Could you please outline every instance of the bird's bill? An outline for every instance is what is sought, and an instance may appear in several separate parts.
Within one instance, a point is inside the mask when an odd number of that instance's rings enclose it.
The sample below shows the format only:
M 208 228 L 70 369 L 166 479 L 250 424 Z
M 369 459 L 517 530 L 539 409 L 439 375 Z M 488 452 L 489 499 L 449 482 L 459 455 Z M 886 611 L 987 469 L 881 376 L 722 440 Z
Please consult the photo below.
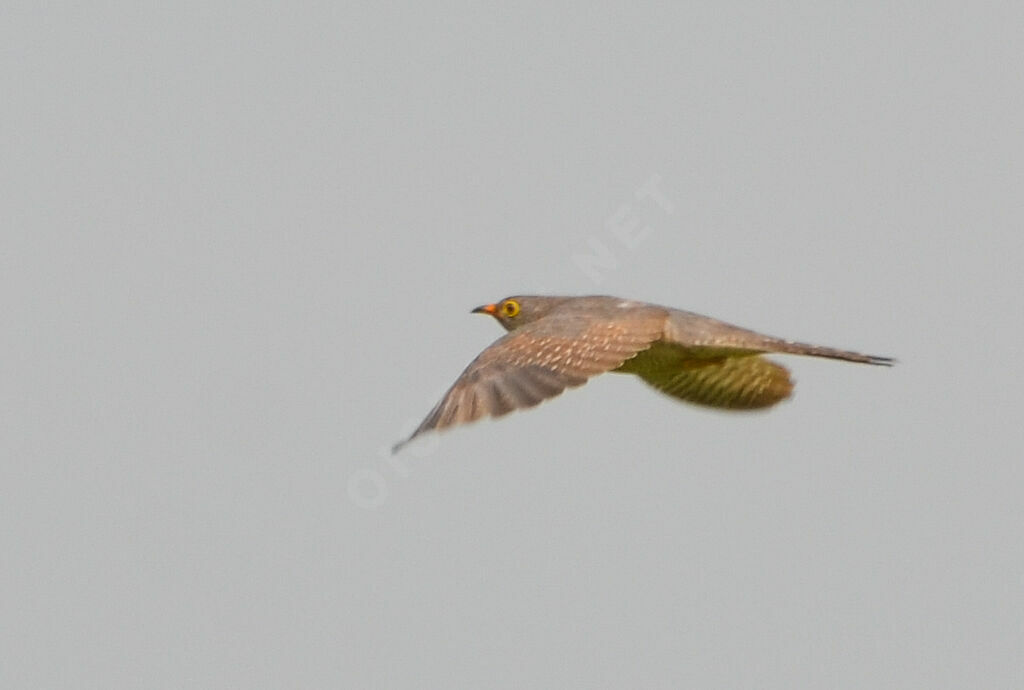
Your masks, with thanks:
M 477 307 L 472 310 L 471 313 L 483 313 L 488 314 L 493 316 L 497 311 L 498 308 L 496 304 L 489 304 Z

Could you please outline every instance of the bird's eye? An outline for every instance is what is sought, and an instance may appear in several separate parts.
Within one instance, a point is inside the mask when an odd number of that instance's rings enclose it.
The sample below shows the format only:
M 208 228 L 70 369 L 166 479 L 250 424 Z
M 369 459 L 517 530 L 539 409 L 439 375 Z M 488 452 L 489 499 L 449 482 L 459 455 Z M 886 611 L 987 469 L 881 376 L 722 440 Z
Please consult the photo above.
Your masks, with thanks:
M 519 314 L 520 310 L 520 306 L 518 302 L 514 300 L 506 300 L 501 307 L 503 314 L 507 317 L 513 317 Z

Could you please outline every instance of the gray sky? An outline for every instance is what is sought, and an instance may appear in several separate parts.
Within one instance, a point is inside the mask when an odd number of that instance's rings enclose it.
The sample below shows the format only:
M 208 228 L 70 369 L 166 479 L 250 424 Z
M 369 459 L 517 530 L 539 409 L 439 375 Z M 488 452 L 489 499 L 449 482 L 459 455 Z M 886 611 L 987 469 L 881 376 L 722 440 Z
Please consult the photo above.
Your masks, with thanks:
M 6 326 L 0 336 L 0 686 L 93 688 L 555 688 L 1020 688 L 1024 683 L 1021 387 L 1024 63 L 1019 41 L 1024 12 L 1014 3 L 706 4 L 696 7 L 519 4 L 254 4 L 208 2 L 148 8 L 129 3 L 45 10 L 30 2 L 3 12 L 0 301 Z M 894 369 L 785 357 L 798 383 L 795 398 L 766 414 L 731 415 L 675 404 L 629 377 L 607 376 L 529 412 L 423 439 L 393 460 L 381 452 L 419 421 L 466 364 L 501 331 L 469 308 L 522 292 L 616 294 L 696 311 L 776 335 L 900 358 Z

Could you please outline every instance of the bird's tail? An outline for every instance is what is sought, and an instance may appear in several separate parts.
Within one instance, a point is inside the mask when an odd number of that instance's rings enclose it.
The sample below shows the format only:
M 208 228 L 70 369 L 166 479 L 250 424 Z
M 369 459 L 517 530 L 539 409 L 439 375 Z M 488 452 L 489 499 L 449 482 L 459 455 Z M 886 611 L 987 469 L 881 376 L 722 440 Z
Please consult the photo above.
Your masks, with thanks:
M 770 352 L 802 355 L 820 357 L 867 364 L 886 366 L 893 366 L 897 360 L 889 357 L 870 355 L 827 347 L 788 341 L 779 341 L 771 347 Z

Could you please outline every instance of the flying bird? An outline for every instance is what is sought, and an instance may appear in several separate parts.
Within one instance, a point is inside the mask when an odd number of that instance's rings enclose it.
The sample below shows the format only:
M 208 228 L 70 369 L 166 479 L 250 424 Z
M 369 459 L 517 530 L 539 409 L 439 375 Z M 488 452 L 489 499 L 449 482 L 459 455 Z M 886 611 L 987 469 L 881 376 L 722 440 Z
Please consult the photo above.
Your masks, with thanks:
M 687 311 L 608 296 L 515 296 L 471 310 L 493 317 L 509 332 L 481 352 L 466 368 L 436 406 L 408 438 L 393 447 L 394 453 L 422 433 L 471 422 L 486 416 L 498 417 L 517 409 L 530 408 L 571 388 L 582 385 L 591 377 L 608 371 L 634 374 L 660 392 L 689 403 L 733 410 L 749 410 L 769 407 L 790 396 L 793 385 L 786 368 L 761 356 L 766 353 L 808 355 L 868 364 L 892 366 L 894 359 L 779 339 Z

